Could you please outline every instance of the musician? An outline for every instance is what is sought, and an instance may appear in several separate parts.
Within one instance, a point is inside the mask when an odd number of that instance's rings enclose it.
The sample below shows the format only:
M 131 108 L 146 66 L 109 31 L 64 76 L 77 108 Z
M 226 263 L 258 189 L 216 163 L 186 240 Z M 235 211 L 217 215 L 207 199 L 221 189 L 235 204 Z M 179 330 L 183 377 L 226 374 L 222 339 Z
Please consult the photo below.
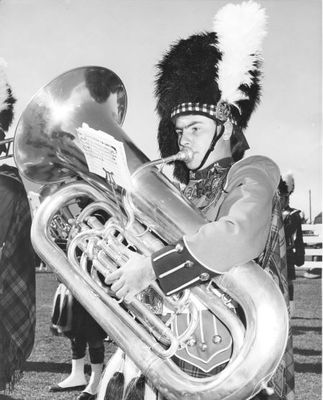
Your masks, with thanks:
M 288 281 L 289 297 L 291 308 L 294 306 L 294 287 L 293 282 L 296 278 L 295 266 L 300 266 L 304 264 L 305 258 L 305 246 L 303 240 L 301 214 L 301 210 L 290 207 L 290 197 L 295 188 L 295 183 L 293 175 L 291 173 L 287 173 L 281 176 L 279 187 L 279 192 L 283 217 L 285 233 L 287 253 L 287 263 Z
M 158 134 L 158 142 L 162 157 L 166 157 L 186 148 L 192 153 L 192 158 L 184 162 L 176 160 L 174 168 L 174 178 L 184 186 L 183 195 L 202 211 L 208 222 L 193 235 L 184 235 L 177 243 L 173 243 L 148 257 L 136 254 L 122 267 L 108 276 L 107 280 L 118 297 L 128 300 L 148 286 L 155 278 L 166 295 L 171 295 L 191 286 L 203 284 L 217 274 L 222 274 L 234 266 L 242 264 L 254 259 L 273 276 L 288 302 L 288 289 L 283 227 L 277 191 L 280 175 L 279 167 L 269 158 L 262 156 L 243 157 L 248 145 L 243 133 L 260 98 L 261 61 L 259 53 L 264 32 L 265 17 L 264 12 L 256 3 L 248 2 L 240 5 L 228 4 L 219 11 L 214 20 L 214 32 L 199 33 L 175 43 L 159 62 L 156 83 L 157 109 L 160 119 Z M 207 310 L 202 310 L 192 345 L 177 352 L 175 361 L 186 372 L 196 377 L 212 375 L 222 370 L 230 358 L 231 348 L 225 327 Z M 270 399 L 293 399 L 294 382 L 292 349 L 290 341 L 286 353 L 271 384 L 275 393 Z M 221 332 L 222 342 L 220 346 L 214 338 L 215 326 L 217 332 Z M 175 323 L 179 329 L 184 319 L 179 317 Z M 266 393 L 260 393 L 261 398 L 267 398 Z
M 0 167 L 0 391 L 13 389 L 15 384 L 22 375 L 23 365 L 33 349 L 35 334 L 35 276 L 36 260 L 30 239 L 31 217 L 28 199 L 22 180 L 16 167 L 3 164 Z M 15 99 L 5 76 L 4 64 L 0 64 L 0 138 L 5 140 L 5 134 L 8 130 L 13 120 Z M 3 151 L 7 155 L 6 144 L 0 144 L 0 155 Z

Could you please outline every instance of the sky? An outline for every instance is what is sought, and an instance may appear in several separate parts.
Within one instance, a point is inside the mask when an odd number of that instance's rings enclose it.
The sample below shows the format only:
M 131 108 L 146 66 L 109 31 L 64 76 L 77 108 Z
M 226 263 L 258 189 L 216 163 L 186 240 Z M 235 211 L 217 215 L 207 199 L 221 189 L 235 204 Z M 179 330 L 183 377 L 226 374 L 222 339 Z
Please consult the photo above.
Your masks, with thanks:
M 155 66 L 172 42 L 199 32 L 212 29 L 213 15 L 229 1 L 217 0 L 0 0 L 0 55 L 8 64 L 7 75 L 17 101 L 15 109 L 15 118 L 7 137 L 12 137 L 19 118 L 34 94 L 42 87 L 59 75 L 73 68 L 89 65 L 103 66 L 112 70 L 121 78 L 127 91 L 128 107 L 123 129 L 139 148 L 151 159 L 159 157 L 156 140 L 158 120 L 155 110 L 154 85 L 156 70 Z M 258 0 L 268 15 L 267 34 L 263 44 L 264 71 L 261 102 L 251 118 L 245 134 L 251 148 L 245 155 L 263 154 L 271 158 L 278 164 L 282 173 L 291 171 L 295 179 L 295 190 L 291 198 L 291 206 L 302 209 L 307 218 L 316 216 L 322 209 L 322 19 L 321 0 Z

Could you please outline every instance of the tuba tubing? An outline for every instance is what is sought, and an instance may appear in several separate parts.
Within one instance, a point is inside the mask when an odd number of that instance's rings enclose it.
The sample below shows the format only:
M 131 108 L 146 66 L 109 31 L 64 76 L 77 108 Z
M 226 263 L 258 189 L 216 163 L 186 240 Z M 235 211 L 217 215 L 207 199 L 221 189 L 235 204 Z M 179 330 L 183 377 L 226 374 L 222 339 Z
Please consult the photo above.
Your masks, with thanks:
M 102 290 L 89 284 L 80 271 L 73 268 L 62 250 L 51 240 L 48 222 L 66 203 L 77 197 L 84 196 L 101 201 L 106 201 L 104 194 L 85 183 L 73 183 L 62 188 L 47 198 L 38 209 L 33 220 L 31 235 L 32 242 L 37 253 L 54 271 L 60 280 L 69 287 L 75 297 L 121 348 L 134 362 L 158 390 L 171 400 L 189 399 L 214 400 L 234 400 L 249 399 L 265 387 L 277 367 L 286 346 L 288 331 L 288 315 L 284 299 L 276 284 L 268 274 L 253 262 L 234 267 L 228 272 L 215 278 L 217 285 L 225 292 L 232 296 L 241 305 L 245 312 L 247 327 L 244 340 L 239 351 L 224 370 L 215 376 L 199 379 L 188 376 L 166 357 L 159 357 L 154 351 L 155 342 L 145 330 L 133 325 L 133 319 L 126 313 L 120 316 L 120 305 Z M 211 292 L 206 287 L 195 287 L 190 291 L 210 308 L 210 302 L 213 298 Z

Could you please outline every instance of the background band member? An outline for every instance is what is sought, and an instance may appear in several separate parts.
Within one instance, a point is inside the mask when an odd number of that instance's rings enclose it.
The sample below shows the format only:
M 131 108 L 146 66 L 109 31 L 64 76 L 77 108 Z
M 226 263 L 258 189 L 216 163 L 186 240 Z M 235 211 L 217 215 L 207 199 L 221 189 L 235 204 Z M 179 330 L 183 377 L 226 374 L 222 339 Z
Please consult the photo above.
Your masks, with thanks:
M 292 194 L 295 188 L 294 176 L 290 173 L 282 175 L 279 185 L 279 192 L 283 217 L 284 222 L 285 236 L 286 240 L 288 281 L 290 305 L 293 306 L 294 298 L 294 288 L 293 281 L 296 277 L 295 265 L 300 266 L 304 264 L 305 258 L 305 248 L 303 240 L 301 214 L 301 210 L 290 207 L 289 203 L 291 194 Z
M 0 168 L 0 297 L 0 390 L 11 389 L 21 374 L 24 362 L 30 355 L 34 345 L 35 327 L 35 278 L 36 258 L 30 240 L 31 217 L 29 203 L 25 189 L 17 168 L 4 164 Z M 2 63 L 0 70 L 0 125 L 1 139 L 3 140 L 13 120 L 13 108 L 15 101 L 10 87 L 7 82 Z M 6 153 L 6 143 L 0 146 L 0 153 Z
M 197 34 L 173 44 L 159 63 L 156 84 L 157 109 L 160 119 L 158 134 L 158 141 L 162 158 L 175 154 L 180 150 L 187 149 L 192 152 L 192 158 L 186 162 L 175 161 L 174 176 L 184 186 L 183 195 L 202 211 L 208 222 L 194 234 L 186 236 L 148 257 L 136 254 L 122 267 L 108 276 L 107 281 L 118 297 L 128 300 L 144 289 L 156 278 L 165 295 L 174 294 L 185 288 L 204 283 L 217 274 L 224 273 L 234 266 L 256 259 L 261 266 L 271 273 L 283 293 L 288 305 L 288 288 L 283 226 L 277 190 L 280 177 L 279 167 L 270 159 L 262 156 L 243 157 L 248 145 L 243 133 L 260 98 L 261 60 L 260 53 L 262 40 L 265 34 L 265 12 L 255 2 L 246 2 L 238 5 L 228 4 L 217 13 L 214 20 L 213 31 Z M 222 370 L 231 357 L 230 337 L 219 320 L 206 309 L 201 309 L 198 328 L 194 334 L 195 342 L 176 353 L 175 362 L 186 372 L 196 377 L 210 376 Z M 272 382 L 274 394 L 270 399 L 293 399 L 294 384 L 292 348 L 289 340 L 288 349 Z M 223 346 L 220 357 L 214 357 L 218 348 L 212 339 L 215 331 L 214 326 L 223 333 Z M 183 322 L 179 315 L 174 324 L 178 326 Z

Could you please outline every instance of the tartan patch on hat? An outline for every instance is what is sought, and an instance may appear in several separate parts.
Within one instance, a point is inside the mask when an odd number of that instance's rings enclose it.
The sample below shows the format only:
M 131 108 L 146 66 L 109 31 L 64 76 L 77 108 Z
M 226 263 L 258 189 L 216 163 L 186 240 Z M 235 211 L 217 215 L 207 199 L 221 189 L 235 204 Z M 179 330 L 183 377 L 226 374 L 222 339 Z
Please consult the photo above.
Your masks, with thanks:
M 171 110 L 171 118 L 181 114 L 196 113 L 208 115 L 212 117 L 215 117 L 216 113 L 216 105 L 212 104 L 200 103 L 195 103 L 189 102 L 187 103 L 182 103 L 178 105 Z

